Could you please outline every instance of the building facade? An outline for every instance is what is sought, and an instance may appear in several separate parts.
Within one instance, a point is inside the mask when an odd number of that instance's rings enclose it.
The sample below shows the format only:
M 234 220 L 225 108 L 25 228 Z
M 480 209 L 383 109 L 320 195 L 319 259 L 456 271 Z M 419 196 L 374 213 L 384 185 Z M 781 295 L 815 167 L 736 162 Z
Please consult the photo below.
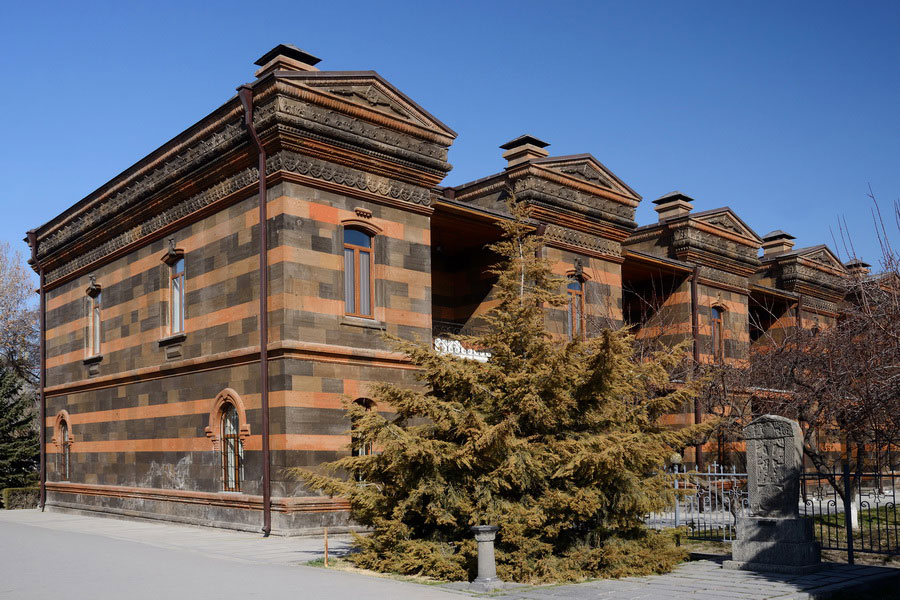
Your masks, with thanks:
M 283 44 L 260 58 L 255 80 L 215 111 L 29 235 L 33 266 L 41 275 L 43 355 L 43 495 L 49 507 L 295 534 L 349 526 L 346 502 L 310 493 L 284 473 L 287 467 L 310 467 L 368 448 L 352 448 L 343 403 L 356 400 L 372 410 L 391 411 L 369 399 L 369 385 L 384 381 L 415 386 L 415 369 L 383 340 L 383 333 L 424 342 L 477 326 L 480 314 L 492 307 L 492 258 L 485 245 L 498 239 L 509 193 L 528 203 L 556 274 L 568 278 L 569 306 L 547 311 L 547 328 L 558 336 L 589 336 L 600 328 L 633 325 L 638 335 L 674 342 L 693 338 L 695 357 L 702 361 L 745 361 L 751 348 L 796 327 L 826 326 L 837 317 L 846 268 L 825 245 L 794 250 L 790 236 L 778 230 L 761 238 L 728 207 L 694 212 L 692 199 L 678 191 L 655 200 L 660 222 L 639 227 L 633 218 L 641 197 L 590 154 L 551 157 L 543 141 L 526 135 L 502 145 L 505 170 L 463 185 L 442 188 L 454 132 L 373 71 L 320 71 L 317 57 Z M 671 424 L 688 423 L 697 417 L 688 406 Z

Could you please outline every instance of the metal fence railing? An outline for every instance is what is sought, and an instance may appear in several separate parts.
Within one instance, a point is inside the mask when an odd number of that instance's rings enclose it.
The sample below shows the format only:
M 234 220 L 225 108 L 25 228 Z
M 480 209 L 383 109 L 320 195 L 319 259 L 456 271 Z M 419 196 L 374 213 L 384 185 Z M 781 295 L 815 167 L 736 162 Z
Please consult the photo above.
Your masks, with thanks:
M 707 471 L 688 471 L 676 464 L 669 474 L 675 491 L 676 502 L 666 510 L 648 515 L 645 522 L 652 528 L 686 527 L 690 539 L 731 542 L 735 537 L 736 516 L 749 507 L 749 498 L 747 492 L 747 475 L 736 471 L 734 467 L 728 468 L 714 463 L 707 467 Z
M 801 476 L 801 495 L 798 508 L 800 515 L 813 520 L 815 535 L 823 549 L 846 552 L 848 562 L 852 564 L 855 552 L 900 556 L 900 515 L 898 509 L 900 490 L 900 467 L 889 467 L 880 471 L 851 472 L 846 464 L 842 470 L 804 472 Z M 677 466 L 667 473 L 675 492 L 676 501 L 667 509 L 647 515 L 644 522 L 653 529 L 686 527 L 689 539 L 730 542 L 736 538 L 736 524 L 738 516 L 749 511 L 749 498 L 747 490 L 747 474 L 712 463 L 705 472 L 689 471 Z

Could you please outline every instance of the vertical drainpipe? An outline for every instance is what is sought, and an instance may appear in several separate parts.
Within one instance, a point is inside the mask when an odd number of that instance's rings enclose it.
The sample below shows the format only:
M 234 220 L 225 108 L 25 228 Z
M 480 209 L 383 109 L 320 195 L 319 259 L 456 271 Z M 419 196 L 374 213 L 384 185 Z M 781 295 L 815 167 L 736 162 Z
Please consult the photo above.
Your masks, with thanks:
M 267 269 L 268 265 L 267 232 L 267 211 L 266 154 L 253 123 L 253 90 L 248 84 L 238 87 L 239 97 L 244 109 L 244 122 L 258 151 L 259 165 L 259 219 L 260 229 L 259 270 L 260 274 L 259 307 L 260 380 L 262 421 L 263 498 L 264 536 L 268 537 L 271 531 L 271 492 L 270 469 L 269 418 L 269 409 L 268 394 L 269 388 L 267 348 L 268 344 L 268 284 Z
M 31 230 L 26 233 L 31 250 L 33 264 L 37 267 L 39 274 L 39 311 L 40 315 L 39 360 L 39 403 L 40 407 L 39 430 L 40 457 L 39 462 L 39 506 L 43 512 L 46 502 L 46 456 L 45 452 L 46 440 L 46 409 L 44 389 L 45 385 L 45 338 L 46 326 L 45 303 L 45 280 L 44 271 L 38 260 L 37 253 L 37 240 L 35 231 Z
M 692 355 L 694 363 L 693 368 L 694 372 L 698 369 L 700 360 L 699 317 L 699 293 L 698 289 L 699 267 L 694 265 L 691 277 L 691 323 L 692 339 L 693 343 L 692 348 Z M 702 444 L 697 444 L 695 447 L 695 458 L 696 466 L 698 470 L 702 469 L 703 465 Z M 694 419 L 696 425 L 702 423 L 702 411 L 699 402 L 695 398 L 694 405 Z
M 798 334 L 802 331 L 803 327 L 802 322 L 803 298 L 802 295 L 798 294 L 798 298 L 796 306 L 796 313 L 795 318 L 796 322 L 796 326 Z

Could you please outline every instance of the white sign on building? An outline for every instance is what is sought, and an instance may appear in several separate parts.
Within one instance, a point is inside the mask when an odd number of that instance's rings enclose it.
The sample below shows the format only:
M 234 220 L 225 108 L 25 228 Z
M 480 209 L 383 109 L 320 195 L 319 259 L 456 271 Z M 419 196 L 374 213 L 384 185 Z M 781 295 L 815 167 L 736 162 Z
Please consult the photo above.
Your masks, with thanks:
M 492 353 L 485 351 L 479 351 L 464 347 L 459 341 L 440 338 L 434 338 L 433 346 L 435 351 L 440 354 L 447 354 L 461 358 L 473 360 L 480 362 L 487 362 Z

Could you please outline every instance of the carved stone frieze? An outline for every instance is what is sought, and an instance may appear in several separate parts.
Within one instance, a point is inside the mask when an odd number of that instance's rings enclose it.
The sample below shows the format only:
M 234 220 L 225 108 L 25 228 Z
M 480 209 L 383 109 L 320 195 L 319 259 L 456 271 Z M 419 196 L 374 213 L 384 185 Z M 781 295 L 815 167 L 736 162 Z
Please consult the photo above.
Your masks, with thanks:
M 741 227 L 732 219 L 726 215 L 723 214 L 704 220 L 704 222 L 741 235 L 745 233 Z
M 546 227 L 544 234 L 544 238 L 550 242 L 555 241 L 583 248 L 619 258 L 622 255 L 620 243 L 587 233 L 576 231 L 563 227 L 551 224 Z
M 803 299 L 803 304 L 805 309 L 821 310 L 822 311 L 834 313 L 838 313 L 840 310 L 838 303 L 828 301 L 804 294 Z
M 356 189 L 391 198 L 425 206 L 432 202 L 429 188 L 411 185 L 368 173 L 288 151 L 281 151 L 267 160 L 267 173 L 273 173 L 280 170 L 292 172 Z
M 812 287 L 817 287 L 835 293 L 843 294 L 847 283 L 840 277 L 828 274 L 814 268 L 803 265 L 797 262 L 791 262 L 782 265 L 777 275 L 785 289 L 792 290 L 798 285 L 805 284 Z
M 690 227 L 687 223 L 674 229 L 672 238 L 673 248 L 676 254 L 690 250 L 699 250 L 726 257 L 755 268 L 759 263 L 754 249 L 724 238 Z
M 538 202 L 577 212 L 584 213 L 594 217 L 604 219 L 625 227 L 634 227 L 634 208 L 606 198 L 589 194 L 534 176 L 528 176 L 514 180 L 513 189 L 519 199 L 524 200 L 534 200 Z
M 385 93 L 372 84 L 364 84 L 362 85 L 347 85 L 343 86 L 335 85 L 328 88 L 330 93 L 350 99 L 357 102 L 362 101 L 370 107 L 380 112 L 422 125 L 427 125 L 419 119 L 415 118 L 411 113 L 387 97 Z
M 40 239 L 38 245 L 38 257 L 43 258 L 55 250 L 76 239 L 98 224 L 102 223 L 127 210 L 191 169 L 195 169 L 242 140 L 245 134 L 239 122 L 235 121 L 226 125 L 209 136 L 186 149 L 173 158 L 156 169 L 137 179 L 124 189 L 107 198 L 88 211 L 84 212 L 58 229 Z
M 257 168 L 249 168 L 212 187 L 169 208 L 147 220 L 112 238 L 100 245 L 80 255 L 75 259 L 45 273 L 47 283 L 51 283 L 99 259 L 148 235 L 173 222 L 257 181 L 259 177 Z
M 51 283 L 113 252 L 157 231 L 165 226 L 257 181 L 259 169 L 249 168 L 200 193 L 175 204 L 145 221 L 130 228 L 67 263 L 47 272 L 47 283 Z M 286 151 L 282 151 L 267 159 L 267 173 L 272 174 L 278 171 L 288 171 L 393 199 L 425 206 L 431 205 L 431 194 L 429 189 L 416 186 L 329 163 L 325 161 Z
M 580 164 L 566 165 L 556 168 L 562 173 L 596 184 L 612 189 L 614 189 L 612 182 L 596 169 L 585 163 Z
M 426 167 L 442 173 L 448 172 L 452 167 L 446 162 L 448 147 L 440 145 L 330 109 L 305 102 L 289 97 L 279 96 L 271 109 L 278 113 L 278 120 L 315 135 L 330 139 L 338 139 L 355 146 L 370 148 L 379 152 L 397 155 L 421 168 Z
M 699 268 L 699 274 L 700 278 L 720 283 L 743 290 L 749 290 L 749 281 L 748 277 L 744 277 L 717 269 L 710 267 L 701 265 Z

